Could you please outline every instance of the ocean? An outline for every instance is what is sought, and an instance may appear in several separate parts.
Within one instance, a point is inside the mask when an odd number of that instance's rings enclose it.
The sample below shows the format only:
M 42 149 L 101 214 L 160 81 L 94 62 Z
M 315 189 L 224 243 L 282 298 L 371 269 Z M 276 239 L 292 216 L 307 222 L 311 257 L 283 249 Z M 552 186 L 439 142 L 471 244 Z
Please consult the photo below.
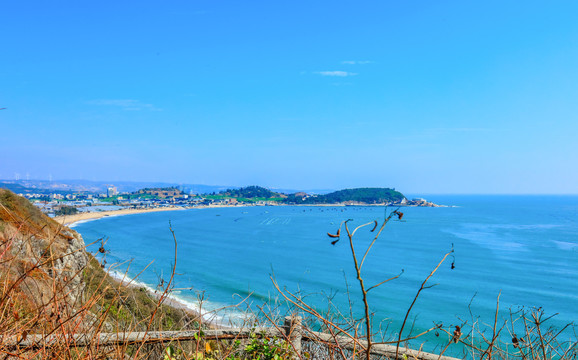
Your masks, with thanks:
M 389 222 L 369 253 L 361 271 L 367 288 L 396 275 L 400 277 L 371 290 L 368 295 L 375 330 L 381 329 L 392 337 L 398 332 L 402 321 L 421 284 L 447 252 L 454 250 L 428 282 L 412 309 L 405 334 L 412 328 L 413 334 L 441 323 L 448 330 L 457 325 L 492 324 L 498 298 L 500 319 L 509 319 L 510 311 L 542 309 L 546 315 L 555 315 L 546 325 L 560 327 L 578 319 L 578 196 L 436 196 L 426 198 L 448 208 L 402 207 L 403 220 Z M 272 283 L 272 276 L 282 289 L 301 295 L 307 303 L 322 311 L 332 308 L 332 313 L 352 314 L 356 319 L 363 315 L 363 303 L 353 264 L 351 249 L 343 227 L 340 241 L 333 246 L 327 232 L 336 233 L 341 222 L 350 218 L 350 228 L 376 220 L 381 221 L 393 208 L 354 206 L 348 207 L 269 206 L 199 209 L 110 217 L 78 224 L 74 227 L 83 237 L 92 252 L 97 252 L 101 238 L 106 239 L 106 262 L 117 272 L 123 272 L 154 289 L 170 277 L 175 247 L 170 228 L 174 231 L 177 242 L 177 260 L 174 295 L 193 305 L 202 296 L 205 311 L 228 307 L 219 313 L 222 321 L 235 321 L 248 303 L 255 312 L 266 303 L 272 311 L 287 309 Z M 355 249 L 360 259 L 373 238 L 372 225 L 358 231 L 354 238 Z M 435 352 L 448 337 L 435 337 L 432 332 L 426 339 L 425 349 Z M 243 306 L 230 308 L 247 297 Z

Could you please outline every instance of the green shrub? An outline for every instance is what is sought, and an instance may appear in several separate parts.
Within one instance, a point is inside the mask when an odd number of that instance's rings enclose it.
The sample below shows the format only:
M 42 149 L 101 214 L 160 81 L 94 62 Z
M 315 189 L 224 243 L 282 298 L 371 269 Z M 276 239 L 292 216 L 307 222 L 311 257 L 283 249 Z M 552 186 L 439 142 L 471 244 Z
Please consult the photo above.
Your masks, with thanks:
M 78 213 L 78 209 L 74 207 L 70 206 L 63 205 L 60 209 L 55 211 L 55 215 L 57 216 L 66 215 L 73 215 Z

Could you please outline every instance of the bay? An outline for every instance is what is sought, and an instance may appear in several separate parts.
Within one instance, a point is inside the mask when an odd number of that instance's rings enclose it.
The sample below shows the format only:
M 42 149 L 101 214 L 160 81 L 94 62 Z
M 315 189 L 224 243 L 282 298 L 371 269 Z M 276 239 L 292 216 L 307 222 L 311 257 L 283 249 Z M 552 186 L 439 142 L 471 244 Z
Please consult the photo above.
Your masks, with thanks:
M 362 275 L 368 287 L 401 273 L 399 278 L 370 291 L 369 300 L 376 330 L 380 323 L 392 337 L 399 329 L 404 316 L 422 282 L 448 251 L 454 250 L 427 284 L 434 286 L 422 292 L 410 314 L 414 332 L 442 322 L 446 328 L 467 323 L 492 323 L 499 294 L 500 317 L 507 318 L 509 310 L 541 308 L 549 315 L 559 313 L 549 323 L 558 327 L 578 319 L 578 196 L 427 196 L 431 201 L 452 206 L 435 208 L 403 207 L 403 221 L 390 221 L 372 249 L 363 266 Z M 174 258 L 174 244 L 170 228 L 174 230 L 177 241 L 177 260 L 175 284 L 177 296 L 194 304 L 201 292 L 205 295 L 204 308 L 212 309 L 235 304 L 248 295 L 253 308 L 268 302 L 274 304 L 279 295 L 272 285 L 271 277 L 289 291 L 307 295 L 307 302 L 320 309 L 327 309 L 328 298 L 341 312 L 348 313 L 351 306 L 354 317 L 360 317 L 363 310 L 359 285 L 356 281 L 350 246 L 342 228 L 340 241 L 333 246 L 327 232 L 335 233 L 342 221 L 350 219 L 350 228 L 375 220 L 381 221 L 393 208 L 353 206 L 349 207 L 270 206 L 200 209 L 111 217 L 78 224 L 75 228 L 89 244 L 105 237 L 108 263 L 116 263 L 119 271 L 125 271 L 129 260 L 128 276 L 135 276 L 154 261 L 138 278 L 153 288 L 169 278 Z M 358 231 L 354 239 L 354 245 L 360 259 L 373 237 L 369 226 Z M 430 336 L 426 348 L 433 352 L 441 343 Z M 225 315 L 226 319 L 236 317 L 234 310 Z M 97 252 L 98 242 L 88 249 Z

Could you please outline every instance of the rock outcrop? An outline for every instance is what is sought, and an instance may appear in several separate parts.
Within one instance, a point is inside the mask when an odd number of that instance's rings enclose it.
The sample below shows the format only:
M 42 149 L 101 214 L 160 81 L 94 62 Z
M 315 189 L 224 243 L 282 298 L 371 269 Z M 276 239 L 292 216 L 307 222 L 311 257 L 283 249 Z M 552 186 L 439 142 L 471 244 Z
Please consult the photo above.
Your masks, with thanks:
M 79 234 L 61 225 L 45 215 L 27 200 L 5 189 L 0 189 L 0 266 L 1 280 L 6 289 L 12 289 L 8 295 L 14 301 L 26 303 L 30 309 L 45 309 L 50 304 L 59 304 L 61 312 L 62 307 L 73 308 L 78 306 L 82 301 L 82 296 L 84 288 L 82 272 L 87 264 L 88 260 L 83 239 Z

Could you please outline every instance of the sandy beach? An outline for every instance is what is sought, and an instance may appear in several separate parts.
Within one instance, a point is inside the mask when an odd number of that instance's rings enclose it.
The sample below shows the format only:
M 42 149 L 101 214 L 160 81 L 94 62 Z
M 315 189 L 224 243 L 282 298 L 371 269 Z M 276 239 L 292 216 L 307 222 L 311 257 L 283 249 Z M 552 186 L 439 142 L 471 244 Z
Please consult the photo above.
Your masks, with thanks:
M 63 216 L 57 216 L 52 218 L 64 226 L 69 226 L 78 221 L 93 220 L 99 219 L 108 216 L 116 216 L 138 214 L 152 212 L 169 211 L 186 210 L 191 208 L 177 207 L 161 207 L 163 208 L 141 209 L 126 209 L 106 211 L 90 212 L 76 213 L 78 214 Z M 214 208 L 235 207 L 253 206 L 251 205 L 203 205 L 199 206 L 195 206 L 194 209 Z
M 106 216 L 115 216 L 136 214 L 152 212 L 167 211 L 185 210 L 185 208 L 179 207 L 162 207 L 164 208 L 142 209 L 125 209 L 108 211 L 92 212 L 88 212 L 80 213 L 72 215 L 64 216 L 60 216 L 54 217 L 54 220 L 66 226 L 69 226 L 76 222 L 80 221 L 89 220 L 99 219 Z

